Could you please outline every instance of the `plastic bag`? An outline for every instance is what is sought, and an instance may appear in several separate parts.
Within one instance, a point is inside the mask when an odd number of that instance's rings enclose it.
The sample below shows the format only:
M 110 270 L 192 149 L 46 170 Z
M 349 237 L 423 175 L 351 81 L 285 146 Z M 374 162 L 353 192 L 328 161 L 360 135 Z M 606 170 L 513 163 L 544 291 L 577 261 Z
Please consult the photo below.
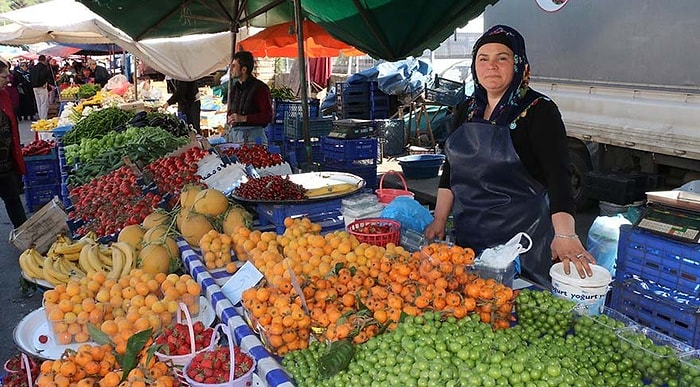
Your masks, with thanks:
M 422 233 L 427 225 L 433 221 L 433 217 L 428 209 L 422 206 L 419 202 L 412 198 L 405 196 L 399 196 L 390 202 L 381 213 L 381 217 L 395 220 L 401 223 L 402 229 L 406 228 L 417 232 Z
M 618 247 L 619 233 L 620 226 L 626 224 L 631 224 L 631 222 L 621 214 L 612 217 L 606 216 L 598 216 L 594 221 L 589 230 L 586 247 L 588 252 L 596 259 L 596 264 L 605 268 L 615 277 L 615 267 Z
M 494 247 L 485 249 L 475 260 L 475 265 L 480 265 L 492 268 L 503 269 L 507 268 L 512 262 L 516 261 L 516 265 L 517 267 L 519 255 L 529 251 L 532 246 L 532 241 L 528 233 L 520 232 L 503 245 L 499 245 Z M 527 242 L 525 247 L 522 243 L 524 238 Z
M 117 74 L 108 80 L 107 84 L 105 85 L 105 89 L 109 90 L 118 95 L 124 95 L 128 89 L 130 85 L 126 76 L 122 74 Z

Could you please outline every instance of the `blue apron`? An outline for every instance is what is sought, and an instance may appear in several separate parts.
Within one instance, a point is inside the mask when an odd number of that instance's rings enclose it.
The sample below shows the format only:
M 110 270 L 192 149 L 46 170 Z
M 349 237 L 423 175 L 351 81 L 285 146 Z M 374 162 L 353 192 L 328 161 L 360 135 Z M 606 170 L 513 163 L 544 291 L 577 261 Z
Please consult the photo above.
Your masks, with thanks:
M 551 243 L 554 234 L 545 187 L 531 176 L 520 160 L 512 144 L 509 127 L 467 121 L 452 133 L 445 142 L 445 152 L 451 166 L 450 184 L 454 198 L 453 209 L 457 245 L 474 248 L 477 252 L 505 243 L 519 232 L 525 232 L 531 236 L 533 245 L 530 251 L 521 255 L 520 260 L 523 277 L 545 287 L 550 287 Z

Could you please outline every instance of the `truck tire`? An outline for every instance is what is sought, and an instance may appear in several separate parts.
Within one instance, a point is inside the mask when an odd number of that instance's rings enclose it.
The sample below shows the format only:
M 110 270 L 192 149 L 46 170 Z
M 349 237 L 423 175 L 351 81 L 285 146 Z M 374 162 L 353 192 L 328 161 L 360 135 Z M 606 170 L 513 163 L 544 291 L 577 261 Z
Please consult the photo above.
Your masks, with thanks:
M 570 171 L 574 198 L 578 212 L 589 208 L 593 205 L 594 201 L 590 199 L 584 186 L 585 176 L 592 169 L 592 165 L 586 149 L 581 149 L 569 148 L 570 166 Z

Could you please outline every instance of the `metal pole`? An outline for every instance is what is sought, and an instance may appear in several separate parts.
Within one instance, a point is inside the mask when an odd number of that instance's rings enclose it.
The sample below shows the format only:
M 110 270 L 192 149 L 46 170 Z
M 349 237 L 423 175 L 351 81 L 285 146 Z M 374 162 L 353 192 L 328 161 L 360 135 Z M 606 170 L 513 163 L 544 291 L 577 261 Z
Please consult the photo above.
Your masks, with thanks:
M 237 35 L 239 28 L 239 22 L 237 19 L 231 21 L 230 27 L 231 39 L 231 54 L 229 59 L 228 72 L 229 78 L 227 92 L 227 115 L 231 111 L 232 95 L 232 90 L 233 82 L 231 74 L 231 64 L 233 56 L 236 51 L 236 43 Z M 234 1 L 234 15 L 239 15 L 239 7 L 241 6 L 238 0 Z
M 310 141 L 309 119 L 308 95 L 306 62 L 304 52 L 303 22 L 301 4 L 301 0 L 294 0 L 294 8 L 297 38 L 299 67 L 301 90 L 302 116 L 302 123 L 303 133 L 306 150 L 306 156 L 307 162 L 310 166 L 313 162 L 312 155 L 312 149 Z

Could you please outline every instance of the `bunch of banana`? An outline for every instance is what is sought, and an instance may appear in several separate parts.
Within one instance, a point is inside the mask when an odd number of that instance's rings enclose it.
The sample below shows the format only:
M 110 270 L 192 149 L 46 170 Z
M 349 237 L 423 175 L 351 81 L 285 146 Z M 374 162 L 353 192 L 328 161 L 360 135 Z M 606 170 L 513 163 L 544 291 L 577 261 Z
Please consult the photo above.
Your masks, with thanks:
M 114 242 L 108 247 L 95 243 L 89 244 L 84 246 L 79 254 L 78 265 L 81 268 L 87 273 L 92 274 L 98 271 L 102 271 L 106 272 L 108 278 L 118 279 L 127 274 L 135 267 L 135 253 L 133 248 L 124 242 Z
M 58 126 L 58 116 L 50 119 L 41 119 L 35 122 L 32 122 L 30 125 L 32 131 L 50 131 Z
M 38 251 L 32 247 L 22 252 L 19 258 L 19 264 L 24 274 L 32 278 L 37 279 L 43 279 L 43 267 L 45 259 Z
M 72 242 L 63 235 L 59 235 L 56 242 L 50 247 L 47 257 L 53 258 L 60 256 L 72 262 L 75 262 L 79 260 L 80 253 L 84 246 L 94 244 L 98 236 L 92 231 L 77 241 Z
M 81 278 L 85 276 L 85 272 L 72 262 L 60 256 L 54 259 L 46 257 L 42 268 L 43 278 L 52 285 L 65 284 L 72 278 Z

